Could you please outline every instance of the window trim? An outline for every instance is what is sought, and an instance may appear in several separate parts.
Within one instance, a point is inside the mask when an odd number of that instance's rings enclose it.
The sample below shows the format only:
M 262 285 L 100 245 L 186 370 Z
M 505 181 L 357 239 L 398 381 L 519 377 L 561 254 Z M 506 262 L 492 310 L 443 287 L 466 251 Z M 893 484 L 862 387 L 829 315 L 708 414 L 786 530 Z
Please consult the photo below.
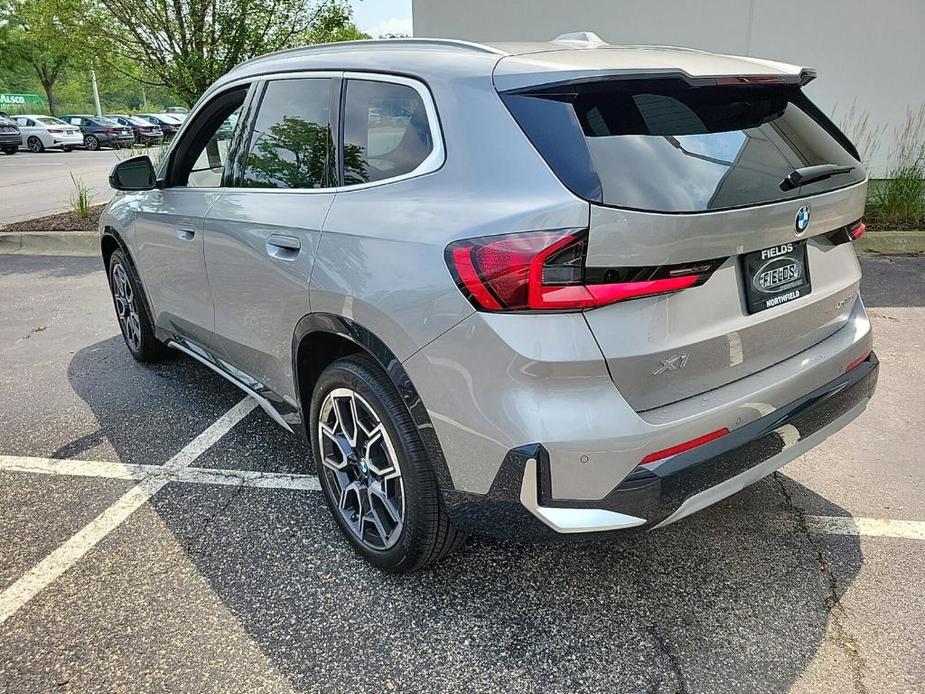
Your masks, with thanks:
M 192 110 L 173 139 L 158 175 L 159 183 L 162 187 L 176 152 L 178 143 L 183 139 L 190 123 L 194 121 L 198 113 L 227 91 L 247 85 L 250 91 L 243 107 L 251 109 L 242 125 L 241 139 L 237 143 L 239 148 L 238 155 L 245 150 L 251 134 L 259 106 L 258 97 L 262 94 L 265 83 L 274 80 L 331 78 L 335 101 L 340 105 L 335 115 L 332 111 L 332 125 L 336 122 L 335 156 L 337 185 L 326 188 L 257 188 L 239 186 L 238 165 L 233 168 L 233 184 L 209 189 L 213 191 L 244 191 L 257 194 L 327 194 L 372 188 L 433 173 L 442 168 L 446 160 L 445 143 L 438 112 L 431 92 L 427 85 L 420 79 L 387 73 L 323 69 L 274 72 L 243 77 L 225 83 Z M 404 174 L 372 182 L 349 185 L 339 185 L 343 178 L 343 168 L 340 154 L 343 144 L 343 95 L 346 91 L 346 83 L 348 79 L 393 83 L 408 86 L 416 90 L 423 101 L 433 144 L 430 154 L 413 170 Z M 183 187 L 171 187 L 172 191 L 202 190 Z

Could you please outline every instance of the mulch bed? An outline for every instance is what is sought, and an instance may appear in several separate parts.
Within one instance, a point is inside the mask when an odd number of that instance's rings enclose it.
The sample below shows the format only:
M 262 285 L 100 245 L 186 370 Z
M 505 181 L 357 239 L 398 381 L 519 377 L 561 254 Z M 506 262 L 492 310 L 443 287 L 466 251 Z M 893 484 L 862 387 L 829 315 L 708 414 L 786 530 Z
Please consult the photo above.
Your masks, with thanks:
M 92 207 L 89 218 L 81 218 L 69 211 L 0 226 L 0 232 L 17 232 L 48 231 L 62 232 L 75 231 L 96 231 L 98 222 L 105 205 L 101 204 Z

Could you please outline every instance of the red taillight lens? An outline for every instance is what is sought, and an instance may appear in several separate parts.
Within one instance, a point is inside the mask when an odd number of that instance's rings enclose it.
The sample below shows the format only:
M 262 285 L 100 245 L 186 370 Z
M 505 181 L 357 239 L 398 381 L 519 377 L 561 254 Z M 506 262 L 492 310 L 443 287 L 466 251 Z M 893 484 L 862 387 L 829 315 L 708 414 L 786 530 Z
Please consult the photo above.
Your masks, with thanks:
M 729 428 L 722 428 L 717 430 L 680 444 L 650 454 L 644 457 L 640 463 L 640 465 L 650 464 L 681 453 L 685 452 L 714 440 L 729 433 Z
M 860 221 L 847 228 L 847 232 L 852 241 L 859 239 L 866 231 L 866 224 Z
M 63 130 L 57 129 L 48 129 L 47 132 L 53 134 L 60 134 L 64 132 Z
M 625 300 L 679 291 L 702 284 L 719 265 L 723 259 L 685 266 L 668 266 L 653 268 L 594 269 L 593 277 L 589 277 L 585 266 L 587 231 L 558 230 L 504 235 L 453 242 L 446 250 L 447 263 L 457 283 L 476 308 L 484 311 L 577 310 L 592 308 Z

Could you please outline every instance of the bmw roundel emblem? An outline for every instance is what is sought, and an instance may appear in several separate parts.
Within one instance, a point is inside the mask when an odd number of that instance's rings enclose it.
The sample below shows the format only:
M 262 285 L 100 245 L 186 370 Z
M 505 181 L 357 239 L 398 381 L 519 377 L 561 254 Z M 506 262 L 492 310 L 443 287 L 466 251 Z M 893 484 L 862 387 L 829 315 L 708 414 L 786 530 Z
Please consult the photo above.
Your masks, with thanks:
M 808 228 L 810 224 L 811 214 L 810 206 L 802 206 L 797 212 L 795 218 L 795 233 L 799 235 L 803 234 Z

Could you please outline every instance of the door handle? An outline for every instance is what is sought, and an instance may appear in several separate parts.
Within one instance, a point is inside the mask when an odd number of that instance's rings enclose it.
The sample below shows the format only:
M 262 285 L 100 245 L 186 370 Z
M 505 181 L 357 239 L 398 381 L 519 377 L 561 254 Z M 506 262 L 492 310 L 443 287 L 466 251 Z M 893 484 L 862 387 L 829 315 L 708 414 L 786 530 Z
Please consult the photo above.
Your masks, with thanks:
M 299 239 L 295 237 L 283 235 L 270 235 L 266 241 L 266 250 L 269 256 L 279 259 L 290 261 L 295 259 L 301 250 L 301 243 Z
M 187 229 L 177 229 L 176 233 L 179 240 L 192 241 L 195 236 L 195 231 Z

